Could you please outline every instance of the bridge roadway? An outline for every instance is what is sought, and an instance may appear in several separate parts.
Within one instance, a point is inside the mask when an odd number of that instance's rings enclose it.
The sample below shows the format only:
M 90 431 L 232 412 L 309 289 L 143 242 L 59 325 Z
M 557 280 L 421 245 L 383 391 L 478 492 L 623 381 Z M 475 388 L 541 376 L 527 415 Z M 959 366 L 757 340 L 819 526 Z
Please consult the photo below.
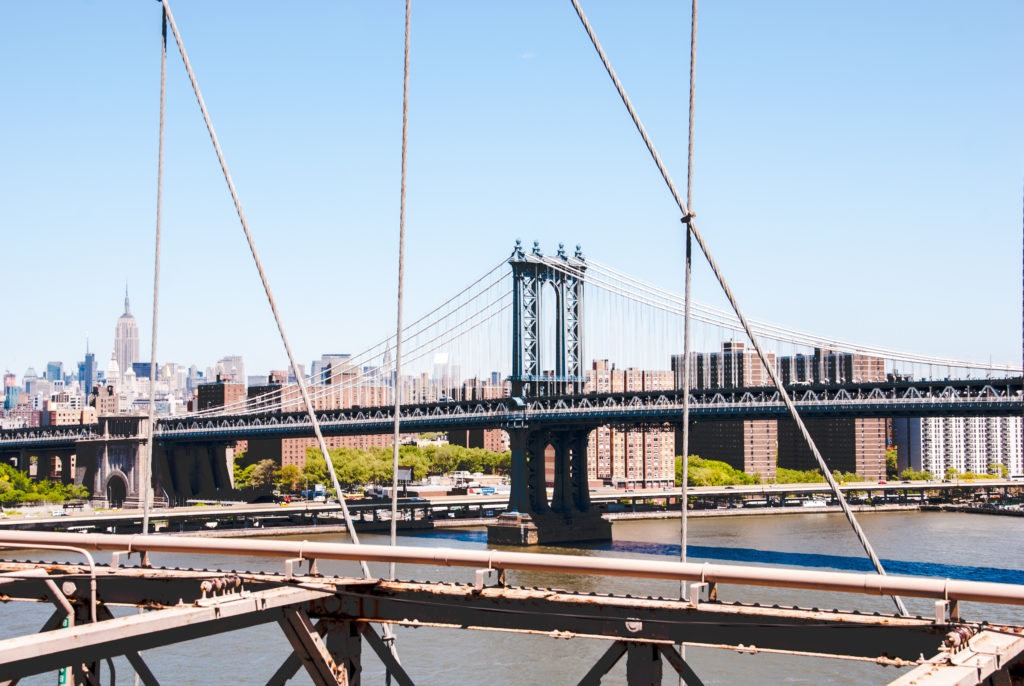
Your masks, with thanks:
M 591 428 L 606 424 L 635 425 L 660 425 L 679 421 L 683 402 L 682 390 L 592 394 L 459 401 L 402 406 L 402 428 L 410 433 L 461 429 L 570 427 Z M 910 381 L 832 385 L 794 385 L 788 388 L 803 417 L 1019 416 L 1024 406 L 1024 385 L 1019 377 L 994 380 Z M 310 437 L 313 432 L 304 412 L 263 412 L 235 415 L 189 416 L 160 419 L 156 426 L 157 440 L 162 444 L 270 438 Z M 691 415 L 697 420 L 740 420 L 785 418 L 787 411 L 774 387 L 691 390 Z M 324 435 L 358 435 L 393 432 L 393 407 L 351 408 L 320 411 L 318 416 Z M 104 440 L 91 426 L 39 427 L 0 431 L 0 448 L 69 447 L 82 440 Z
M 286 504 L 235 504 L 165 508 L 154 510 L 152 519 L 176 523 L 212 521 L 244 518 L 256 520 L 268 518 L 299 518 L 315 516 L 335 517 L 341 510 L 338 504 L 299 501 Z M 957 491 L 970 493 L 975 496 L 1010 490 L 1024 490 L 1024 482 L 1004 479 L 986 479 L 970 481 L 856 482 L 839 486 L 846 494 L 866 492 L 892 498 L 905 494 L 922 494 L 926 491 L 949 495 Z M 114 510 L 101 512 L 83 512 L 60 516 L 8 516 L 0 520 L 0 529 L 66 530 L 70 527 L 92 527 L 102 531 L 108 527 L 141 526 L 142 510 Z M 691 487 L 688 492 L 696 500 L 734 500 L 742 498 L 760 498 L 805 497 L 828 495 L 831 491 L 825 483 L 798 483 L 700 487 Z M 449 512 L 464 514 L 468 512 L 504 511 L 509 500 L 506 494 L 489 496 L 449 496 L 400 500 L 398 508 L 403 511 L 431 511 L 436 518 L 446 518 Z M 679 498 L 679 489 L 640 489 L 626 491 L 602 487 L 591 492 L 591 501 L 599 508 L 623 501 L 638 502 Z M 350 500 L 347 505 L 357 521 L 365 514 L 377 519 L 390 513 L 390 501 Z

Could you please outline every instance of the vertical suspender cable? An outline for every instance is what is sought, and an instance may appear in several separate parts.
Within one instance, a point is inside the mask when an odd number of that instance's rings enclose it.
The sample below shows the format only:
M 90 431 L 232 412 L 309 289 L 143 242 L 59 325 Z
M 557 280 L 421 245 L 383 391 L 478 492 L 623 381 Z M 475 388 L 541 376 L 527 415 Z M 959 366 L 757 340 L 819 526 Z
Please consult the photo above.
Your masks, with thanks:
M 684 201 L 678 191 L 604 51 L 578 1 L 570 0 L 605 68 L 618 92 L 661 175 L 688 225 L 689 229 L 701 250 L 748 337 L 805 441 L 811 450 L 831 490 L 877 572 L 881 575 L 885 575 L 885 570 L 839 488 L 790 397 L 781 382 L 773 365 L 771 365 L 759 340 L 742 311 L 723 274 L 713 257 Z M 901 615 L 908 615 L 901 598 L 894 595 L 893 600 Z
M 685 219 L 686 230 L 685 251 L 683 357 L 683 388 L 681 478 L 681 494 L 680 557 L 682 563 L 687 561 L 687 528 L 689 427 L 690 373 L 691 282 L 691 263 L 692 247 L 689 220 L 692 216 L 693 199 L 692 195 L 694 133 L 696 40 L 697 28 L 697 0 L 692 0 L 690 58 L 687 177 L 687 206 L 690 210 Z M 681 596 L 685 598 L 687 583 L 683 581 L 680 586 Z
M 347 505 L 344 498 L 318 421 L 303 376 L 300 371 L 285 332 L 281 318 L 236 191 L 197 82 L 167 0 L 161 0 L 167 20 L 170 25 L 219 162 L 264 289 L 291 366 L 300 394 L 334 486 L 351 540 L 355 543 L 359 543 Z M 360 564 L 365 577 L 372 578 L 367 564 L 364 560 Z
M 397 307 L 394 407 L 392 499 L 390 530 L 390 544 L 395 547 L 397 536 L 397 502 L 401 399 L 402 321 L 403 310 L 404 252 L 406 203 L 409 71 L 410 63 L 410 26 L 411 0 L 406 0 L 405 9 L 405 33 L 404 56 L 402 133 L 401 156 L 400 213 L 398 260 Z M 396 566 L 393 561 L 390 565 L 390 579 L 395 580 Z
M 156 359 L 160 260 L 162 191 L 166 88 L 167 22 L 166 10 L 162 9 L 160 99 L 158 149 L 158 167 L 156 212 L 154 275 L 152 327 L 150 365 L 150 380 L 148 416 L 148 438 L 145 457 L 142 463 L 141 473 L 143 506 L 143 517 L 142 534 L 148 534 L 151 494 L 152 471 L 155 452 L 154 418 L 155 410 L 155 385 L 157 377 L 157 364 Z

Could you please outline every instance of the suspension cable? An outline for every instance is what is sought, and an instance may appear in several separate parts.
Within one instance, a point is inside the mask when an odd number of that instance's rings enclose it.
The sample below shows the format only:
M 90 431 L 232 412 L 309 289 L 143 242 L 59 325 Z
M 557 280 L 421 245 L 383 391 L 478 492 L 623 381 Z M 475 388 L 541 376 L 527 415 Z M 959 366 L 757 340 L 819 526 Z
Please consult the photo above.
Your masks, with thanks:
M 691 289 L 692 246 L 690 228 L 687 220 L 685 235 L 683 366 L 683 387 L 681 475 L 680 561 L 685 563 L 687 559 L 688 476 L 690 394 L 690 361 Z M 695 70 L 697 27 L 697 0 L 692 0 L 691 15 L 690 67 L 689 78 L 687 193 L 688 218 L 693 217 L 693 161 L 695 106 Z M 687 581 L 680 581 L 680 598 L 686 598 Z
M 439 320 L 427 321 L 428 317 L 434 315 L 492 275 L 506 263 L 502 261 L 460 292 L 414 322 L 406 326 L 403 335 L 404 340 L 409 340 L 431 329 Z M 236 408 L 244 410 L 261 401 L 269 401 L 281 391 L 275 390 L 214 409 L 192 413 L 192 417 L 214 416 L 224 414 Z M 348 364 L 357 366 L 392 346 L 392 336 L 388 337 L 350 358 Z M 482 291 L 457 307 L 455 311 L 468 307 L 474 300 L 501 283 L 504 278 L 504 274 L 484 286 Z M 326 379 L 330 370 L 326 369 L 316 374 L 306 375 L 307 385 L 318 385 Z M 318 390 L 313 393 L 314 399 L 324 393 Z M 420 329 L 414 331 L 413 328 L 423 324 Z
M 167 27 L 167 14 L 165 9 L 161 7 L 161 57 L 158 156 L 154 272 L 152 328 L 151 342 L 149 403 L 147 422 L 148 428 L 146 453 L 141 465 L 143 512 L 142 534 L 149 534 L 150 503 L 153 461 L 155 453 L 155 400 L 157 372 L 157 335 L 162 211 L 162 190 L 164 150 L 166 87 Z
M 171 28 L 204 120 L 253 258 L 297 383 L 308 415 L 332 480 L 351 540 L 356 545 L 359 541 L 347 505 L 341 491 L 339 483 L 304 381 L 304 377 L 300 372 L 288 339 L 267 278 L 225 160 L 184 46 L 167 0 L 161 0 L 164 11 Z M 360 566 L 365 577 L 373 578 L 365 561 L 361 561 Z
M 403 86 L 403 100 L 400 199 L 400 223 L 398 257 L 397 316 L 395 354 L 393 460 L 390 536 L 390 545 L 395 546 L 397 542 L 397 501 L 400 433 L 401 397 L 402 330 L 405 230 L 406 202 L 409 86 L 410 56 L 410 28 L 411 0 L 405 0 L 405 28 Z M 396 563 L 390 562 L 390 579 L 394 581 L 396 573 Z
M 683 216 L 688 226 L 688 233 L 692 233 L 759 357 L 816 460 L 833 493 L 878 573 L 884 576 L 885 570 L 834 479 L 794 404 L 772 365 L 768 361 L 766 353 L 742 311 L 722 272 L 704 240 L 686 204 L 680 195 L 619 80 L 578 1 L 570 0 L 630 115 Z M 907 615 L 907 611 L 900 597 L 893 594 L 892 599 L 901 615 Z

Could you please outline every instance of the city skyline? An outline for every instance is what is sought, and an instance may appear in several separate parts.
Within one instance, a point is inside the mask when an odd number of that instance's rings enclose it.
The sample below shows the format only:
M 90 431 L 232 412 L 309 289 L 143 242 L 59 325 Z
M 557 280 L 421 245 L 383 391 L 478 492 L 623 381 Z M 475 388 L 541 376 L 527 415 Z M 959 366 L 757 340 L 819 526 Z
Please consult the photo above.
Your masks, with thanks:
M 963 13 L 927 5 L 820 8 L 796 2 L 774 11 L 750 3 L 740 12 L 702 7 L 695 202 L 705 232 L 748 315 L 831 336 L 956 357 L 1019 362 L 1021 133 L 1013 116 L 1024 104 L 1020 89 L 1007 88 L 1024 50 L 1014 36 L 1024 8 L 1004 3 Z M 464 278 L 507 256 L 512 240 L 582 243 L 588 255 L 679 292 L 682 247 L 678 217 L 568 8 L 528 2 L 515 13 L 487 5 L 455 17 L 446 6 L 416 10 L 413 31 L 407 314 L 421 313 L 464 285 Z M 360 350 L 393 329 L 400 99 L 400 7 L 317 7 L 317 17 L 261 5 L 241 18 L 233 5 L 205 6 L 181 0 L 175 9 L 299 358 L 310 361 L 324 350 Z M 126 280 L 133 284 L 143 350 L 150 336 L 158 13 L 147 5 L 124 3 L 58 13 L 18 5 L 0 33 L 3 79 L 22 106 L 1 112 L 0 220 L 11 282 L 30 284 L 41 298 L 9 299 L 2 364 L 17 373 L 51 359 L 78 360 L 88 331 L 101 369 L 108 356 L 96 333 Z M 279 369 L 284 356 L 173 47 L 170 53 L 165 243 L 158 359 L 202 359 L 203 347 L 241 354 L 253 369 Z M 651 2 L 649 15 L 595 2 L 590 16 L 676 179 L 684 179 L 684 26 L 679 7 Z M 335 41 L 363 57 L 367 72 L 341 88 Z M 39 280 L 37 262 L 56 244 L 79 256 Z M 715 305 L 718 291 L 697 259 L 695 295 Z M 245 42 L 270 36 L 281 46 L 273 64 Z M 39 90 L 71 94 L 76 120 Z M 951 79 L 969 86 L 963 99 L 942 98 Z M 485 41 L 472 28 L 501 24 L 498 40 Z M 947 203 L 955 196 L 960 219 L 951 223 Z M 460 122 L 445 120 L 453 106 L 465 114 Z M 261 98 L 248 102 L 230 83 Z M 873 51 L 863 55 L 863 36 L 872 37 Z M 951 35 L 964 50 L 948 51 Z

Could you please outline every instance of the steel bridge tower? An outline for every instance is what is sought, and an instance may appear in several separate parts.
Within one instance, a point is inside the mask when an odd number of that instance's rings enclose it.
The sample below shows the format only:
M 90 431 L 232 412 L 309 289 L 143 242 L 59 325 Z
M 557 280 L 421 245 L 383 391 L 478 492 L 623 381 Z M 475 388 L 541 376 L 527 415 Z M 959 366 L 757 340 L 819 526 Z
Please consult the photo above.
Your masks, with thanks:
M 584 296 L 584 276 L 587 265 L 579 244 L 573 257 L 569 257 L 561 243 L 556 257 L 544 257 L 536 240 L 530 254 L 525 254 L 518 239 L 508 263 L 512 266 L 513 286 L 513 325 L 512 396 L 523 398 L 542 395 L 580 393 L 585 380 L 583 357 L 584 344 L 582 323 Z M 541 329 L 543 318 L 546 284 L 553 286 L 555 315 L 555 350 L 552 370 L 551 362 L 542 358 Z
M 514 402 L 522 406 L 547 396 L 581 394 L 585 389 L 583 318 L 585 273 L 587 265 L 579 245 L 571 258 L 561 243 L 555 257 L 544 256 L 537 241 L 528 255 L 518 239 L 509 261 L 513 279 L 513 345 L 511 391 Z M 591 508 L 587 470 L 587 449 L 590 427 L 576 426 L 570 423 L 554 428 L 539 428 L 523 423 L 508 427 L 512 457 L 510 498 L 507 512 L 496 525 L 488 527 L 488 540 L 492 543 L 518 544 L 610 539 L 610 526 Z M 547 287 L 550 283 L 554 294 L 555 322 L 555 349 L 553 362 L 542 357 L 542 325 Z M 554 451 L 554 485 L 552 499 L 548 502 L 545 474 L 545 454 L 549 447 Z

